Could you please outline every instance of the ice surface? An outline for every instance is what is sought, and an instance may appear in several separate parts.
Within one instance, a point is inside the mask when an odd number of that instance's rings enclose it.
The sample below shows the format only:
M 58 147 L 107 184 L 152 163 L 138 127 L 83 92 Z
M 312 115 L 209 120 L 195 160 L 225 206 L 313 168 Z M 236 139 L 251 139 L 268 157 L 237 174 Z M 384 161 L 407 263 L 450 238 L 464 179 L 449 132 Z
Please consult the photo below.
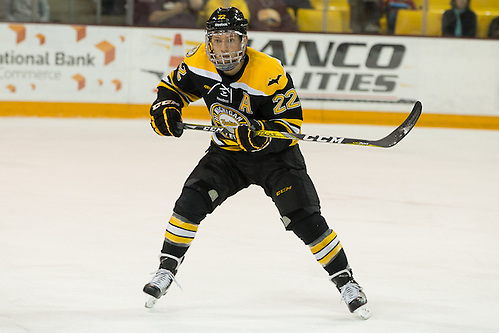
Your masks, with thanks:
M 326 274 L 305 246 L 291 233 L 284 230 L 273 204 L 258 187 L 252 187 L 229 199 L 203 222 L 177 277 L 182 289 L 175 287 L 151 310 L 145 309 L 142 288 L 156 268 L 166 224 L 183 182 L 204 152 L 209 142 L 208 133 L 186 132 L 181 139 L 159 137 L 150 128 L 147 120 L 18 118 L 0 118 L 0 333 L 35 332 L 60 333 L 87 332 L 218 332 L 298 332 L 384 332 L 498 332 L 499 292 L 499 131 L 484 131 L 416 128 L 397 146 L 387 149 L 303 142 L 301 146 L 311 175 L 320 194 L 324 217 L 339 235 L 359 283 L 365 288 L 374 316 L 366 322 L 349 313 Z M 387 127 L 306 124 L 303 129 L 304 133 L 378 139 L 394 129 Z

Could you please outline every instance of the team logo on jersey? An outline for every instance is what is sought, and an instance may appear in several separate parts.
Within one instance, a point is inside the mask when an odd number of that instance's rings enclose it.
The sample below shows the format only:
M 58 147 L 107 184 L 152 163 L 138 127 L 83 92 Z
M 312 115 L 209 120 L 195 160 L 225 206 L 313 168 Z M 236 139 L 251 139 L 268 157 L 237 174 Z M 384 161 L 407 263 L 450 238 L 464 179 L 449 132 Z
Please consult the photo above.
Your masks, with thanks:
M 270 78 L 268 84 L 268 86 L 271 86 L 273 84 L 277 84 L 278 86 L 279 82 L 279 81 L 282 76 L 280 73 L 275 79 Z
M 215 85 L 211 87 L 207 93 L 208 94 L 216 94 L 216 99 L 222 103 L 232 103 L 232 89 L 231 87 L 227 87 L 221 83 L 216 83 Z
M 232 102 L 232 90 L 230 87 L 226 87 L 222 84 L 220 84 L 219 89 L 219 96 L 217 96 L 217 99 L 221 101 L 221 102 L 230 103 Z
M 221 104 L 216 103 L 211 106 L 210 111 L 212 119 L 215 125 L 220 126 L 227 128 L 229 132 L 233 134 L 237 126 L 245 124 L 249 124 L 248 119 L 239 111 Z M 234 139 L 232 136 L 230 139 Z

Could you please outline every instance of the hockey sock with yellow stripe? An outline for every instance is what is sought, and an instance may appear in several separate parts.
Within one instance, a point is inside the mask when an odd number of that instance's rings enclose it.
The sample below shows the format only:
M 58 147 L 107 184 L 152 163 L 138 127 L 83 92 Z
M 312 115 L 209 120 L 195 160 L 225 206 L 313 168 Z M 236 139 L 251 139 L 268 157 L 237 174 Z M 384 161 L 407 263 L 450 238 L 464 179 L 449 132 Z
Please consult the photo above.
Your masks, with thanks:
M 325 232 L 313 242 L 308 245 L 312 253 L 316 259 L 330 275 L 348 266 L 348 262 L 345 253 L 337 235 L 333 230 L 329 229 Z
M 174 212 L 169 221 L 165 232 L 165 236 L 162 250 L 161 252 L 173 255 L 176 257 L 181 258 L 185 254 L 189 247 L 191 243 L 195 237 L 199 224 L 194 223 Z

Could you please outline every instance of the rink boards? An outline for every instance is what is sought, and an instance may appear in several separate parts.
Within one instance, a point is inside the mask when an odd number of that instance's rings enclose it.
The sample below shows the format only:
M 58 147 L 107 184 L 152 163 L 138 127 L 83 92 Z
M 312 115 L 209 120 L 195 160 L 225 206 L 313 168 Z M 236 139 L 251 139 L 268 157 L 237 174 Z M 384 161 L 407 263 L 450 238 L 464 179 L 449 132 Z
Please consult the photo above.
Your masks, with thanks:
M 417 99 L 423 101 L 423 115 L 418 125 L 427 126 L 499 129 L 499 46 L 496 40 L 448 39 L 439 38 L 289 33 L 271 34 L 260 32 L 249 32 L 250 46 L 277 57 L 292 75 L 304 108 L 305 121 L 321 123 L 353 123 L 390 125 L 400 123 Z M 155 99 L 155 88 L 160 79 L 178 65 L 184 54 L 204 40 L 203 30 L 183 30 L 148 28 L 0 23 L 0 116 L 117 117 L 124 118 L 147 117 L 150 103 Z M 201 102 L 196 102 L 184 111 L 184 118 L 208 119 L 209 115 Z

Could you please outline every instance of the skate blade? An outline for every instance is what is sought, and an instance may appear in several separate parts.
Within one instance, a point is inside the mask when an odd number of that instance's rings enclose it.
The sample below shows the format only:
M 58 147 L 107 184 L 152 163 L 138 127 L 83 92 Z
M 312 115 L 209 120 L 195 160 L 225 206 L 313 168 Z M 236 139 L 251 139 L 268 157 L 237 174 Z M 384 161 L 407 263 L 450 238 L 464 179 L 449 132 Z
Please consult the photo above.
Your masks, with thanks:
M 371 311 L 363 306 L 354 311 L 355 315 L 356 314 L 361 318 L 365 320 L 369 319 L 372 315 Z
M 153 308 L 156 303 L 158 299 L 157 299 L 152 296 L 148 295 L 145 302 L 145 307 L 151 309 L 149 308 Z

